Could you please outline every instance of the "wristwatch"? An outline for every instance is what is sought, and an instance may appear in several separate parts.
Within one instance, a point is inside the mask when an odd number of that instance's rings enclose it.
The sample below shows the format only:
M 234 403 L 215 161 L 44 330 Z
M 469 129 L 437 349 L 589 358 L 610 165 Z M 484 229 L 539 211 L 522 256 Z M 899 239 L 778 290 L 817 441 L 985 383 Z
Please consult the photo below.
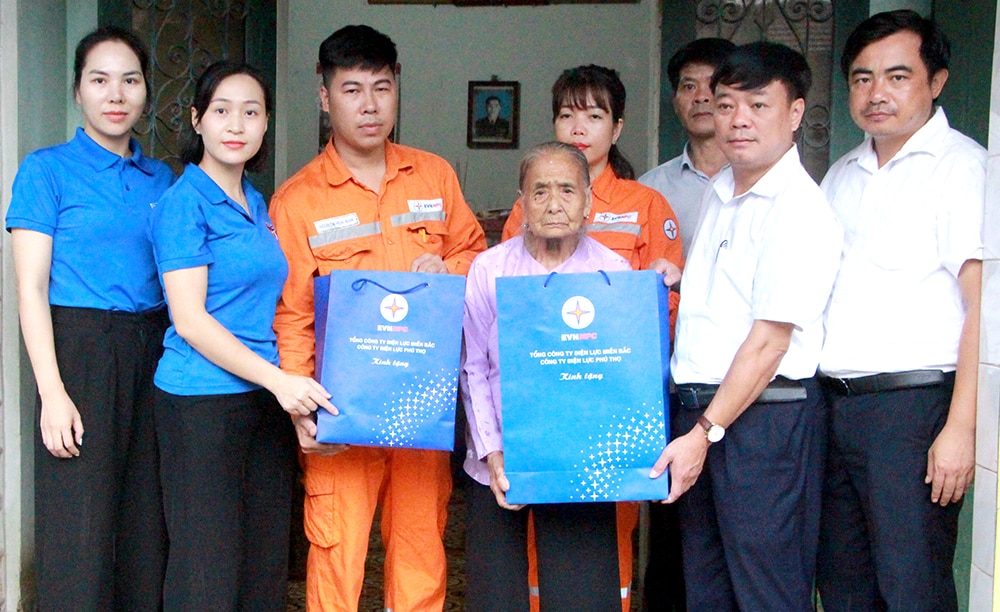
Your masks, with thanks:
M 708 420 L 704 415 L 698 416 L 698 424 L 704 429 L 707 440 L 711 443 L 715 443 L 721 441 L 724 437 L 726 432 L 725 428 Z

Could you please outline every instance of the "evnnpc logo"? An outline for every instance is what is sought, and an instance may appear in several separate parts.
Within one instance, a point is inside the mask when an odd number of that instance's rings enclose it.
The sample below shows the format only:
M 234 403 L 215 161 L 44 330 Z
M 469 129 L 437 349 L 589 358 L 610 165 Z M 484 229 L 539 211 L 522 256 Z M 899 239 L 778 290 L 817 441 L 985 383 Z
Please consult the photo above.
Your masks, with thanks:
M 565 301 L 562 308 L 562 317 L 564 322 L 572 329 L 585 329 L 593 322 L 595 315 L 595 308 L 592 302 L 584 296 L 574 296 Z
M 402 295 L 394 294 L 389 294 L 380 302 L 380 313 L 385 320 L 391 323 L 396 323 L 402 321 L 407 315 L 409 310 L 407 300 Z

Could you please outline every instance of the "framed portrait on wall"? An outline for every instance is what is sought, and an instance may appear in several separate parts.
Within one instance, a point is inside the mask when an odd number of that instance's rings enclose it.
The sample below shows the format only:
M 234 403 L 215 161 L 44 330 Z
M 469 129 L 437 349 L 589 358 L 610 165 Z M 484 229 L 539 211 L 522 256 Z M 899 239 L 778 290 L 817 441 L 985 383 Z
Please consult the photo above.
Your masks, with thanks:
M 468 85 L 467 146 L 474 149 L 517 149 L 519 145 L 519 102 L 520 86 L 517 81 L 470 81 Z

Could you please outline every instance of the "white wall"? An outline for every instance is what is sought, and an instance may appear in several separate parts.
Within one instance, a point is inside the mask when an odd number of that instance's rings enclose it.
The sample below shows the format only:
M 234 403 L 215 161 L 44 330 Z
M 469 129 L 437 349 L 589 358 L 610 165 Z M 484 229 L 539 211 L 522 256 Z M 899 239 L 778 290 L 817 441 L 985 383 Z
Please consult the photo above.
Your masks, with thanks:
M 988 150 L 986 210 L 984 220 L 984 258 L 978 404 L 973 543 L 969 610 L 1000 610 L 1000 591 L 997 587 L 997 579 L 1000 575 L 997 570 L 998 466 L 998 430 L 1000 426 L 1000 13 L 998 13 L 995 29 L 994 51 Z
M 458 8 L 453 6 L 410 5 L 372 6 L 361 0 L 333 0 L 323 3 L 301 0 L 287 0 L 279 12 L 288 9 L 287 41 L 279 38 L 278 68 L 283 87 L 279 88 L 276 130 L 287 138 L 287 174 L 293 173 L 316 154 L 319 80 L 315 72 L 319 43 L 332 32 L 345 25 L 365 23 L 389 35 L 398 47 L 401 66 L 401 143 L 437 153 L 454 165 L 467 167 L 464 194 L 475 210 L 509 207 L 516 197 L 517 163 L 527 147 L 552 138 L 550 88 L 562 69 L 592 62 L 619 70 L 628 93 L 625 130 L 619 145 L 640 173 L 656 158 L 650 144 L 655 141 L 657 101 L 649 96 L 660 88 L 658 81 L 651 82 L 651 74 L 658 74 L 658 3 L 652 0 L 622 5 L 566 5 L 531 7 Z M 466 147 L 467 81 L 489 80 L 492 75 L 521 83 L 521 148 L 517 150 L 473 150 Z M 282 159 L 278 159 L 277 182 L 284 180 Z

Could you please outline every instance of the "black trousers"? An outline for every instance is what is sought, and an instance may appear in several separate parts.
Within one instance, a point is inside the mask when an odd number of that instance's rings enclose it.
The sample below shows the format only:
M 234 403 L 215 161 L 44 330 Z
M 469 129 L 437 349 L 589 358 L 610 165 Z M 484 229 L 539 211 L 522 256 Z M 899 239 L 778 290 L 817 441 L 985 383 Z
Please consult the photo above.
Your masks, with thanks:
M 644 578 L 643 607 L 650 612 L 685 612 L 687 608 L 686 603 L 681 538 L 679 520 L 676 504 L 649 503 L 649 556 Z M 675 393 L 670 396 L 670 414 L 672 419 L 680 408 L 680 403 Z
M 38 427 L 35 434 L 35 529 L 38 602 L 41 611 L 71 609 L 85 611 L 130 610 L 159 610 L 166 553 L 166 540 L 158 476 L 158 459 L 154 428 L 152 376 L 162 350 L 162 338 L 168 322 L 165 310 L 143 314 L 52 306 L 55 351 L 65 389 L 79 411 L 85 432 L 79 458 L 57 459 L 43 445 Z M 38 399 L 36 416 L 40 415 L 41 403 Z
M 290 516 L 294 464 L 297 445 L 291 420 L 268 391 L 260 390 L 240 394 L 201 396 L 179 396 L 157 391 L 156 423 L 161 452 L 161 476 L 170 546 L 164 592 L 164 608 L 168 611 L 284 611 L 286 603 Z
M 830 397 L 830 444 L 825 484 L 817 585 L 826 612 L 884 610 L 918 612 L 922 610 L 940 612 L 957 609 L 957 599 L 952 569 L 961 503 L 942 507 L 930 501 L 930 485 L 924 484 L 928 450 L 946 422 L 954 383 L 850 397 Z
M 816 560 L 826 425 L 825 403 L 814 379 L 803 380 L 809 398 L 800 402 L 752 404 L 728 429 L 725 438 L 709 448 L 705 466 L 696 484 L 677 501 L 682 538 L 687 606 L 691 611 L 805 611 L 813 609 L 812 595 Z M 674 419 L 672 432 L 677 437 L 691 430 L 704 409 L 681 409 Z
M 539 602 L 543 612 L 612 612 L 621 611 L 615 503 L 538 504 L 515 512 L 499 507 L 490 488 L 467 478 L 468 497 L 467 512 L 466 571 L 467 575 L 466 608 L 469 612 L 523 612 L 529 609 L 527 550 L 527 524 L 529 511 L 534 514 L 539 581 Z
M 645 573 L 643 598 L 644 609 L 653 612 L 684 612 L 687 608 L 686 604 L 680 527 L 676 504 L 650 503 L 649 542 L 649 558 Z

